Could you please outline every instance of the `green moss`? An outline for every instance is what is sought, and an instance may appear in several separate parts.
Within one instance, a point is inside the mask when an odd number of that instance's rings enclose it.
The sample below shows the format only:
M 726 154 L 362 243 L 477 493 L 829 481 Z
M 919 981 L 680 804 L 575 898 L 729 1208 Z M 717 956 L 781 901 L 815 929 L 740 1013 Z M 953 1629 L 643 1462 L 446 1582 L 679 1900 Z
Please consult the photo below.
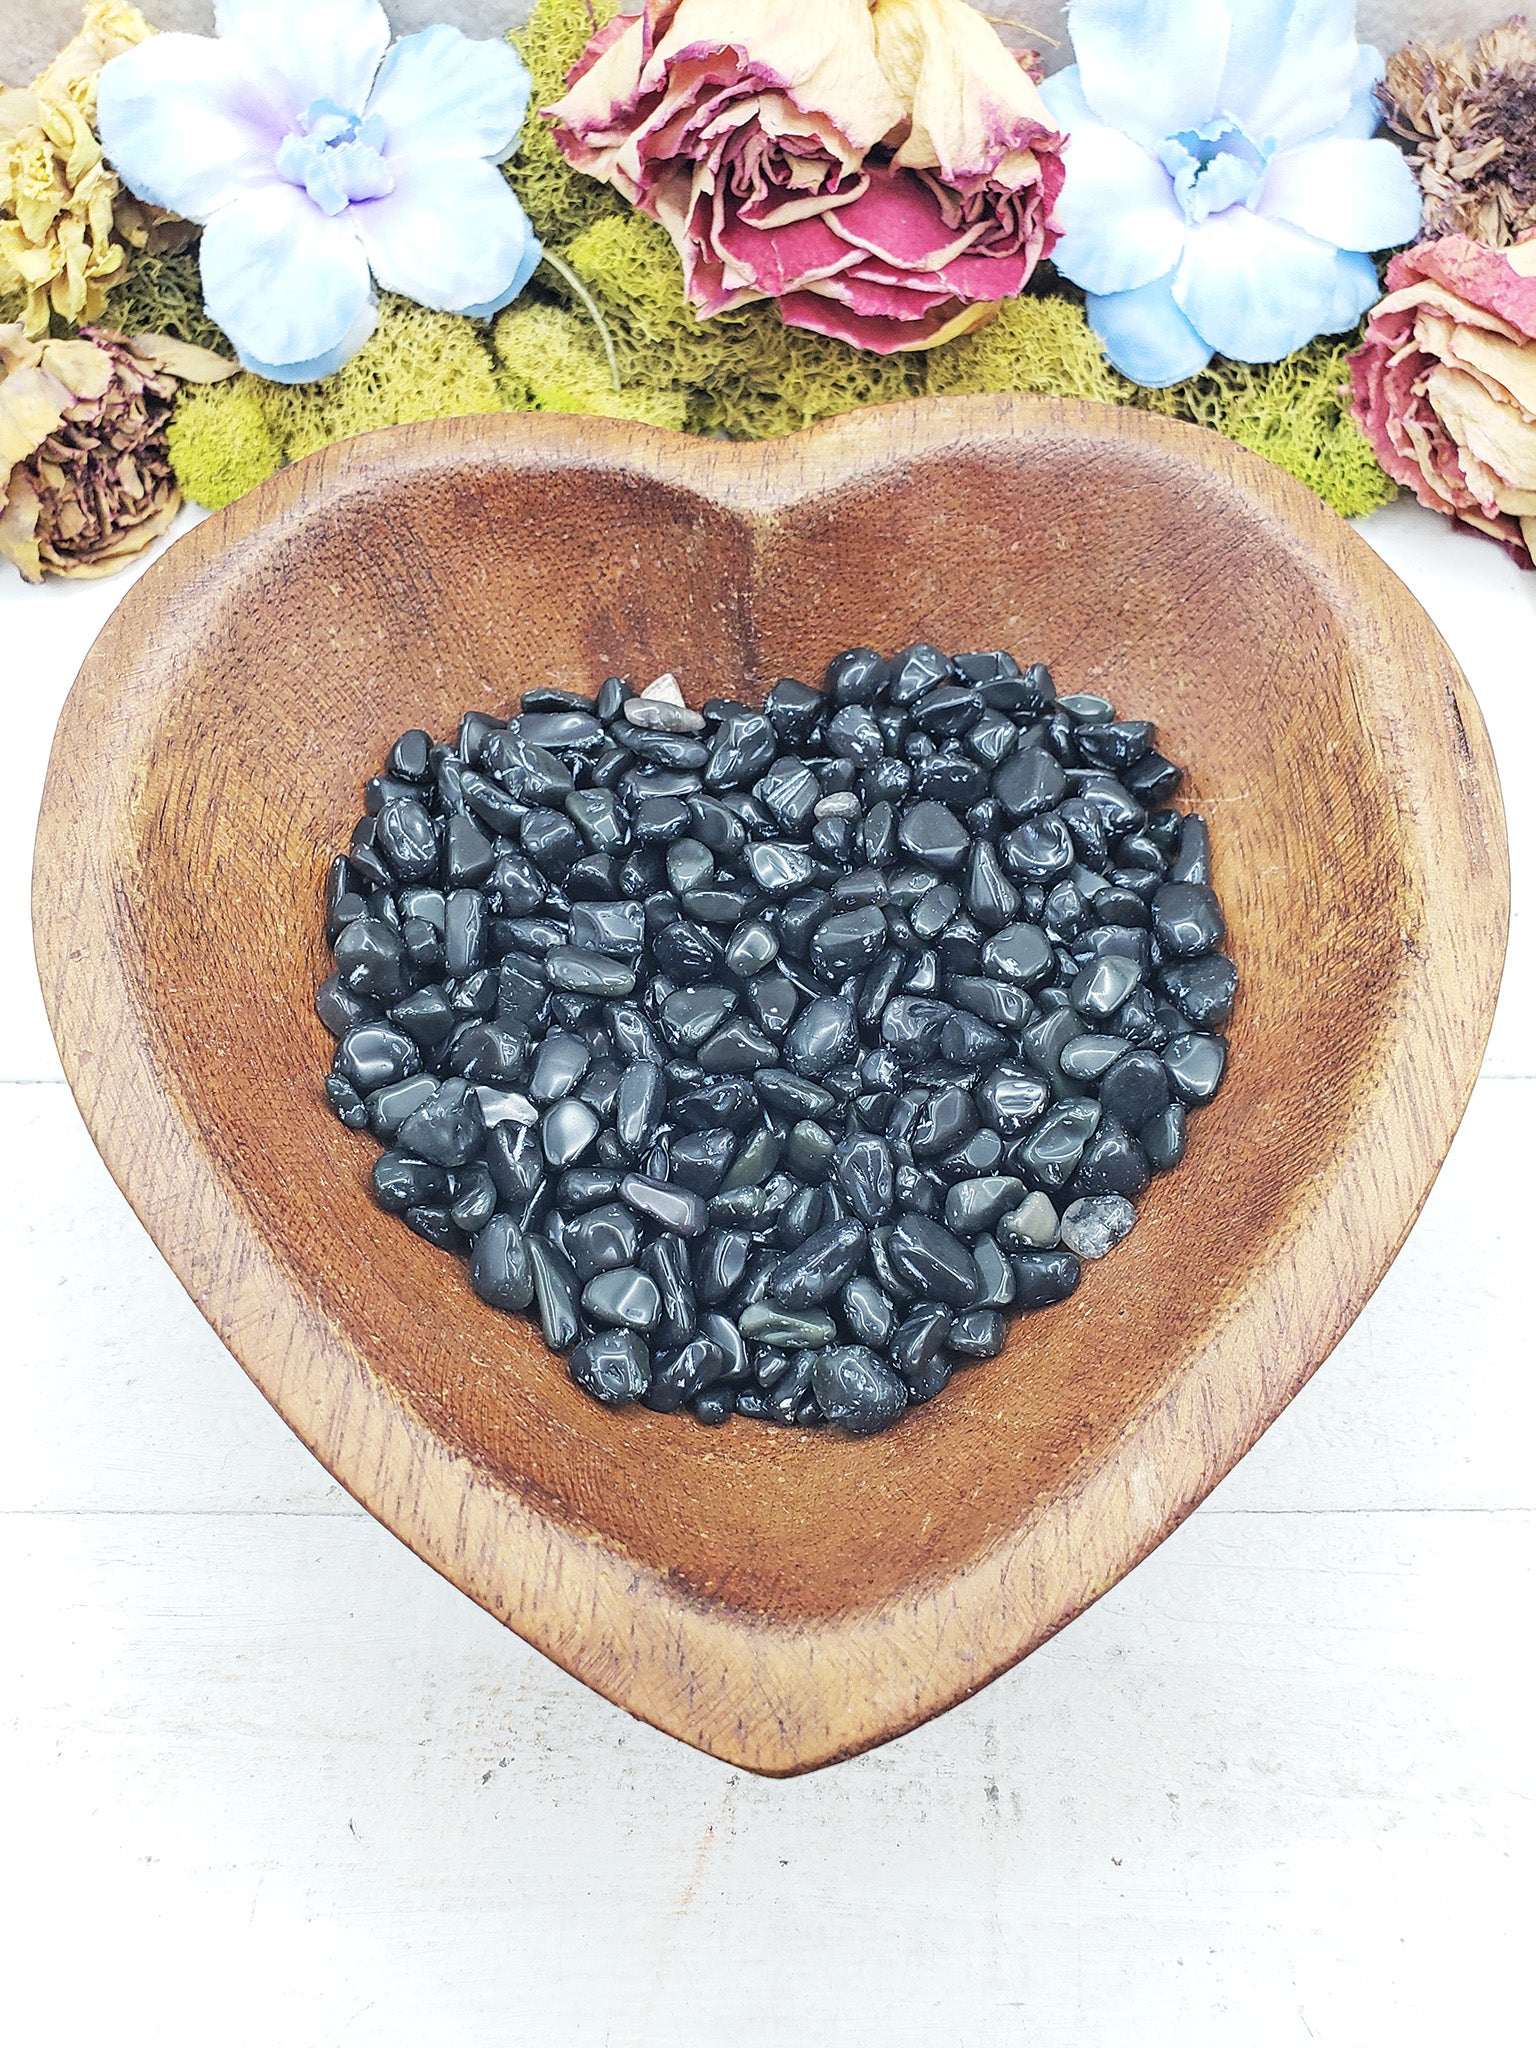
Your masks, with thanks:
M 505 168 L 541 241 L 558 249 L 596 219 L 625 210 L 625 201 L 607 185 L 574 170 L 561 154 L 539 110 L 564 96 L 567 76 L 594 32 L 620 10 L 614 0 L 540 0 L 526 26 L 509 37 L 529 68 L 532 84 L 529 111 L 515 154 Z
M 615 392 L 604 351 L 586 315 L 526 299 L 504 312 L 494 326 L 494 348 L 502 367 L 501 388 L 504 401 L 510 409 L 586 414 L 634 420 L 674 429 L 685 427 L 688 407 L 685 395 L 635 383 Z
M 170 428 L 171 461 L 185 493 L 197 502 L 214 508 L 227 504 L 284 465 L 332 443 L 377 427 L 429 419 L 498 412 L 505 407 L 483 328 L 461 317 L 431 312 L 386 294 L 375 335 L 343 369 L 330 377 L 308 385 L 284 386 L 246 374 L 223 385 L 183 388 Z
M 566 256 L 597 299 L 612 330 L 626 383 L 632 378 L 687 394 L 690 424 L 697 430 L 753 440 L 787 432 L 869 403 L 915 395 L 923 388 L 923 367 L 919 358 L 878 356 L 820 336 L 785 327 L 772 303 L 759 303 L 700 322 L 684 298 L 680 264 L 666 232 L 648 218 L 632 211 L 596 222 L 571 244 Z
M 235 353 L 220 329 L 210 320 L 203 307 L 198 258 L 195 250 L 175 254 L 139 257 L 125 280 L 109 293 L 102 324 L 123 334 L 164 333 L 228 356 Z
M 379 427 L 438 418 L 491 413 L 505 409 L 483 327 L 463 317 L 426 310 L 402 298 L 387 294 L 382 300 L 377 331 L 356 355 L 335 375 L 305 386 L 261 383 L 262 403 L 269 424 L 290 462 L 337 441 Z
M 1359 516 L 1394 500 L 1398 493 L 1349 413 L 1347 358 L 1357 339 L 1321 338 L 1276 365 L 1254 366 L 1218 359 L 1200 376 L 1157 396 L 1155 408 L 1209 427 L 1263 456 L 1312 489 L 1343 517 Z
M 699 323 L 684 298 L 681 268 L 670 239 L 659 225 L 641 213 L 628 210 L 590 225 L 565 251 L 567 260 L 593 293 L 613 334 L 624 378 L 646 373 L 655 383 L 679 390 L 706 383 L 728 367 L 735 328 L 718 321 Z M 739 316 L 724 316 L 734 324 Z
M 882 355 L 854 349 L 838 340 L 783 326 L 773 305 L 754 305 L 728 317 L 742 322 L 742 342 L 731 372 L 705 393 L 702 409 L 705 426 L 735 438 L 759 439 L 796 430 L 867 405 L 918 396 L 923 390 L 923 364 L 919 355 Z
M 269 425 L 263 401 L 261 381 L 247 374 L 221 384 L 183 387 L 168 429 L 171 463 L 185 496 L 197 503 L 217 510 L 235 500 L 283 467 L 283 448 Z
M 928 352 L 925 360 L 929 393 L 1017 393 L 1069 397 L 1118 404 L 1133 403 L 1138 389 L 1112 369 L 1081 308 L 1064 297 L 1023 297 L 1004 303 L 991 321 L 975 331 Z
M 1170 389 L 1156 391 L 1134 386 L 1111 368 L 1080 307 L 1066 297 L 1023 297 L 1004 305 L 992 323 L 928 354 L 929 392 L 1021 392 L 1073 397 L 1134 406 L 1207 427 L 1267 458 L 1308 486 L 1343 516 L 1356 516 L 1391 501 L 1397 494 L 1350 415 L 1341 391 L 1348 379 L 1346 359 L 1354 338 L 1319 340 L 1276 365 L 1256 366 L 1217 359 L 1204 373 Z

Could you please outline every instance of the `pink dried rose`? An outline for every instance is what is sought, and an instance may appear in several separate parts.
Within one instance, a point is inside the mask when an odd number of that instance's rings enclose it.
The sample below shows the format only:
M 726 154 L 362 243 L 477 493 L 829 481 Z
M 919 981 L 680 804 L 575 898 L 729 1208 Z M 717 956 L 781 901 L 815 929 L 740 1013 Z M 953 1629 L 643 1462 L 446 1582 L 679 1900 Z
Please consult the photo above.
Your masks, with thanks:
M 1362 345 L 1350 359 L 1355 415 L 1388 475 L 1413 490 L 1421 503 L 1499 541 L 1523 567 L 1536 566 L 1536 237 L 1496 251 L 1461 235 L 1451 235 L 1396 255 L 1387 271 L 1388 294 L 1371 313 Z
M 926 348 L 977 325 L 1022 288 L 1056 238 L 1051 213 L 1063 179 L 1061 144 L 1029 73 L 967 0 L 963 0 L 648 0 L 643 13 L 618 15 L 593 38 L 549 117 L 561 150 L 575 167 L 610 184 L 665 226 L 682 258 L 688 297 L 702 318 L 766 297 L 777 300 L 784 320 L 883 353 Z
M 0 326 L 0 554 L 13 562 L 27 581 L 40 582 L 45 571 L 72 578 L 110 575 L 170 525 L 181 498 L 170 465 L 166 429 L 179 381 L 211 382 L 235 374 L 239 365 L 169 336 L 145 335 L 128 340 L 87 326 L 75 340 L 30 340 L 20 322 Z

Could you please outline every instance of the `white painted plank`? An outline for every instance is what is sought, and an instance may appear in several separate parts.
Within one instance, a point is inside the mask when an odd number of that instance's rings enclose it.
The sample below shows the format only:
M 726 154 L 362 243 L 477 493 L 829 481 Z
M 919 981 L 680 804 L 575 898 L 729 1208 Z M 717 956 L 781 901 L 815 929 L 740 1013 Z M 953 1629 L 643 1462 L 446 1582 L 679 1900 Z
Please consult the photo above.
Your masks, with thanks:
M 227 2048 L 475 2048 L 475 2043 L 780 2048 L 787 2041 L 1133 2048 L 1514 2041 L 1525 1992 L 1530 1792 L 1528 1615 L 1531 1514 L 1200 1516 L 1069 1632 L 972 1703 L 882 1753 L 789 1785 L 750 1780 L 625 1720 L 526 1650 L 365 1522 L 331 1517 L 9 1517 L 5 1637 L 26 1647 L 0 1698 L 12 1764 L 8 1998 L 17 2040 Z M 88 1929 L 89 1968 L 59 1967 Z
M 1500 1004 L 1483 1072 L 1492 1075 L 1536 1075 L 1530 1020 L 1536 1008 L 1536 811 L 1529 799 L 1529 773 L 1523 766 L 1536 694 L 1536 573 L 1520 569 L 1504 552 L 1479 537 L 1449 529 L 1447 523 L 1408 499 L 1355 523 L 1362 534 L 1423 604 L 1462 666 L 1481 706 L 1504 782 L 1512 877 L 1511 941 Z
M 172 541 L 207 516 L 197 508 L 185 508 L 167 536 L 118 577 L 75 583 L 50 579 L 37 588 L 25 584 L 11 564 L 0 560 L 0 681 L 3 685 L 8 742 L 6 802 L 0 806 L 0 870 L 17 884 L 0 892 L 0 960 L 32 960 L 29 890 L 19 882 L 31 873 L 33 840 L 52 739 L 60 710 L 88 649 L 129 587 Z M 56 1078 L 60 1070 L 34 975 L 18 973 L 6 992 L 5 1020 L 0 1027 L 0 1080 Z
M 1484 1078 L 1477 1087 L 1457 1139 L 1403 1250 L 1350 1332 L 1268 1434 L 1211 1497 L 1206 1509 L 1536 1507 L 1530 1448 L 1536 1437 L 1536 1393 L 1530 1316 L 1517 1275 L 1528 1257 L 1533 1216 L 1529 1162 L 1536 1159 L 1536 1082 Z
M 0 1505 L 11 1511 L 39 1507 L 111 1511 L 319 1509 L 362 1514 L 273 1412 L 197 1312 L 107 1174 L 63 1082 L 0 1086 L 0 1113 L 5 1116 L 7 1172 L 0 1178 L 0 1283 L 9 1302 L 8 1422 L 13 1455 L 0 1460 Z

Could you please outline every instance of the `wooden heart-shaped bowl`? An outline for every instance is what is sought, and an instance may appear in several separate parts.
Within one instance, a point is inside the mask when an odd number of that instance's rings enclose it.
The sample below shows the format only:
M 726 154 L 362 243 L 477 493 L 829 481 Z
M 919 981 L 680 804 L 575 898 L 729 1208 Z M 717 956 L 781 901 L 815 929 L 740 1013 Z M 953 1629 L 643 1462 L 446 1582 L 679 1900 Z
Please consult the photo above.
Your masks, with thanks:
M 768 1774 L 820 1766 L 907 1730 L 973 1692 L 1060 1628 L 1164 1538 L 1266 1428 L 1337 1341 L 1404 1240 L 1462 1115 L 1489 1026 L 1507 933 L 1507 859 L 1497 781 L 1477 704 L 1425 615 L 1364 544 L 1302 487 L 1214 435 L 1126 411 L 1044 401 L 970 398 L 878 409 L 767 446 L 714 445 L 611 422 L 519 415 L 376 433 L 298 465 L 176 544 L 127 597 L 94 647 L 61 718 L 36 853 L 35 924 L 43 988 L 66 1070 L 103 1158 L 196 1303 L 282 1415 L 353 1495 L 415 1551 L 523 1637 L 615 1703 L 714 1755 Z M 319 1089 L 332 1048 L 311 1007 L 323 971 L 321 878 L 361 810 L 363 782 L 401 729 L 451 734 L 466 706 L 508 715 L 524 686 L 675 672 L 689 697 L 760 696 L 779 674 L 816 680 L 833 651 L 925 640 L 1046 660 L 1063 691 L 1103 690 L 1126 716 L 1152 719 L 1214 829 L 1216 874 L 1242 979 L 1226 1088 L 1193 1122 L 1187 1163 L 1147 1195 L 1140 1227 L 1062 1306 L 1013 1323 L 1006 1351 L 874 1441 L 596 1407 L 526 1323 L 483 1306 L 458 1267 L 370 1203 L 371 1145 L 332 1118 Z

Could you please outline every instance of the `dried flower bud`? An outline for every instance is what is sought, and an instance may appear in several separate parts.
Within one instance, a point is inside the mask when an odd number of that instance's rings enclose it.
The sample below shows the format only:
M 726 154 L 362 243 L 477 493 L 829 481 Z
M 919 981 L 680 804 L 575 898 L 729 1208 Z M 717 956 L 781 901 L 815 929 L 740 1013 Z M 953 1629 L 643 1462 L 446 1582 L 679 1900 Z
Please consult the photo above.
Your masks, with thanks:
M 78 578 L 109 574 L 170 526 L 181 501 L 169 461 L 166 430 L 179 380 L 210 382 L 235 374 L 238 365 L 168 337 L 142 336 L 129 340 L 89 327 L 74 341 L 31 341 L 16 323 L 0 327 L 0 550 L 30 582 L 40 581 L 45 571 Z
M 1410 43 L 1390 57 L 1379 93 L 1391 128 L 1418 145 L 1411 159 L 1425 196 L 1423 231 L 1426 239 L 1459 233 L 1493 247 L 1509 246 L 1536 228 L 1536 42 L 1523 17 L 1515 16 L 1484 34 L 1471 51 L 1463 44 L 1440 47 Z

